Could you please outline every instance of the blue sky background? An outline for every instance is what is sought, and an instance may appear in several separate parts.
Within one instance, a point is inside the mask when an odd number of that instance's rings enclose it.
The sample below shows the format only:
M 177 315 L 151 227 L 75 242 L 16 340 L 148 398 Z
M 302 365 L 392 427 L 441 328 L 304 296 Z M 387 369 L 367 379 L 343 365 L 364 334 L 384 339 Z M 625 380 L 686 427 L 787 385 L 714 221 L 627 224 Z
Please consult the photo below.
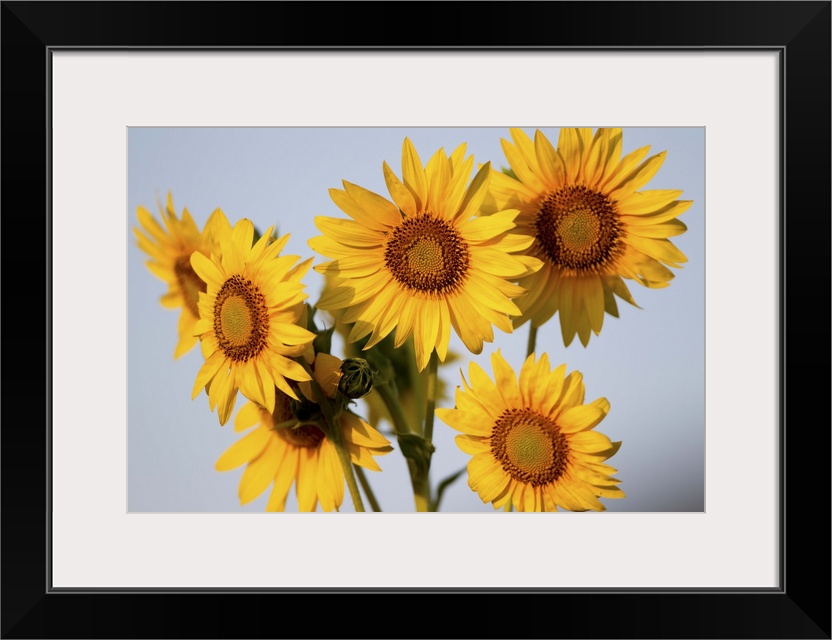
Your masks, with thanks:
M 606 316 L 602 332 L 583 347 L 577 339 L 567 348 L 563 347 L 557 316 L 538 331 L 537 352 L 547 351 L 553 366 L 565 362 L 569 371 L 582 371 L 588 401 L 604 395 L 611 403 L 611 411 L 596 429 L 624 445 L 609 462 L 618 469 L 626 500 L 603 500 L 610 512 L 704 511 L 705 366 L 704 127 L 684 128 L 625 128 L 624 153 L 649 143 L 653 153 L 667 149 L 667 159 L 647 188 L 681 189 L 695 203 L 681 218 L 689 230 L 673 240 L 690 260 L 666 289 L 652 290 L 627 282 L 640 309 L 620 302 L 620 319 Z M 317 215 L 344 217 L 327 193 L 344 179 L 387 196 L 381 168 L 385 159 L 400 176 L 402 138 L 410 136 L 424 163 L 441 146 L 449 153 L 464 141 L 478 163 L 489 161 L 497 168 L 507 165 L 499 141 L 509 135 L 507 127 L 480 128 L 128 128 L 128 226 L 137 226 L 136 209 L 141 204 L 153 212 L 171 190 L 178 215 L 185 206 L 201 227 L 214 208 L 221 207 L 232 222 L 248 216 L 260 230 L 276 224 L 280 234 L 292 234 L 284 253 L 324 261 L 307 246 L 307 239 L 320 233 L 312 222 Z M 179 311 L 165 309 L 158 303 L 167 286 L 144 267 L 146 255 L 138 249 L 132 230 L 126 239 L 128 252 L 128 510 L 132 512 L 263 512 L 269 491 L 248 505 L 240 506 L 236 490 L 243 469 L 219 473 L 213 463 L 238 437 L 230 423 L 222 428 L 203 394 L 191 401 L 193 382 L 203 360 L 197 347 L 178 360 L 172 359 Z M 459 368 L 474 360 L 490 373 L 490 354 L 498 347 L 516 370 L 524 361 L 528 323 L 509 336 L 495 329 L 496 340 L 474 357 L 452 333 L 451 347 L 461 358 L 439 370 L 450 390 L 459 383 Z M 398 450 L 377 459 L 384 472 L 366 473 L 384 512 L 413 511 L 407 467 Z M 433 484 L 464 467 L 469 458 L 454 445 L 455 431 L 437 419 L 434 429 Z M 493 512 L 491 504 L 483 504 L 462 477 L 446 491 L 441 510 L 453 512 Z M 311 270 L 305 280 L 310 303 L 318 299 L 324 278 Z M 558 128 L 543 128 L 544 133 L 556 145 Z M 292 491 L 286 510 L 297 509 Z M 342 511 L 353 510 L 347 494 Z M 436 405 L 453 406 L 452 398 Z M 523 127 L 531 136 L 535 126 Z

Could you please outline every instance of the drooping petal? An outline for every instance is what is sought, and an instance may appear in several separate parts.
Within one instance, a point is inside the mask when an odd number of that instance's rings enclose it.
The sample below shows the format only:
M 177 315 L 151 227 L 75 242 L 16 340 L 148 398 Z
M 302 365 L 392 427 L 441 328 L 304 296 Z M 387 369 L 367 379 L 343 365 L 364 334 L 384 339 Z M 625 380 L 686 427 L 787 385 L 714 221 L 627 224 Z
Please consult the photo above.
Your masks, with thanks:
M 266 427 L 261 426 L 240 439 L 227 449 L 215 463 L 215 468 L 219 471 L 227 471 L 236 468 L 257 458 L 263 452 L 271 437 L 271 431 Z

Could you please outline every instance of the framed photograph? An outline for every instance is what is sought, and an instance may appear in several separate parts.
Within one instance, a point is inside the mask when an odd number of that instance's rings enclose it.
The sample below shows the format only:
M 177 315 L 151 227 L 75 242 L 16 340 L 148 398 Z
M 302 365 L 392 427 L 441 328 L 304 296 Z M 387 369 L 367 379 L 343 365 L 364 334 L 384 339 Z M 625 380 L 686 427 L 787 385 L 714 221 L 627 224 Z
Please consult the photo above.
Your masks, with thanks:
M 824 334 L 803 323 L 828 311 L 830 130 L 830 2 L 491 3 L 441 5 L 448 15 L 415 10 L 395 39 L 366 27 L 377 6 L 357 3 L 3 3 L 2 7 L 6 238 L 15 238 L 4 284 L 7 310 L 45 300 L 44 357 L 8 357 L 3 455 L 2 637 L 251 637 L 276 633 L 264 616 L 241 616 L 239 604 L 330 610 L 308 636 L 350 637 L 356 595 L 397 607 L 410 635 L 438 636 L 437 622 L 464 602 L 495 607 L 514 595 L 541 611 L 566 611 L 552 630 L 516 616 L 474 616 L 454 636 L 830 638 L 829 503 L 805 507 L 806 496 L 827 495 L 829 433 L 828 387 Z M 435 220 L 420 209 L 413 167 L 426 165 L 424 197 L 436 203 L 441 163 L 476 174 L 467 204 L 486 175 L 496 185 L 479 220 L 511 219 L 534 236 L 539 257 L 523 259 L 524 276 L 550 289 L 535 302 L 516 301 L 532 321 L 489 336 L 477 353 L 478 325 L 449 303 L 449 341 L 421 342 L 425 321 L 412 323 L 415 366 L 430 373 L 447 348 L 456 361 L 440 368 L 436 426 L 405 439 L 378 383 L 373 388 L 390 414 L 381 416 L 373 456 L 383 473 L 358 475 L 343 495 L 303 489 L 304 477 L 254 479 L 238 444 L 245 401 L 266 406 L 298 392 L 288 416 L 306 423 L 311 401 L 325 442 L 331 440 L 321 354 L 350 355 L 348 345 L 393 326 L 383 308 L 410 308 L 395 296 L 354 308 L 339 303 L 364 274 L 339 218 L 362 219 L 361 206 L 401 213 L 384 231 L 384 267 L 398 285 L 411 287 L 417 239 L 446 237 L 420 229 L 395 263 L 395 238 L 413 220 Z M 285 348 L 347 318 L 369 325 L 332 336 L 337 348 L 315 346 L 303 374 L 286 367 L 271 396 L 240 372 L 241 397 L 229 405 L 210 378 L 211 344 L 228 355 L 237 316 L 210 282 L 197 304 L 218 304 L 217 320 L 182 328 L 186 311 L 161 264 L 152 221 L 184 210 L 206 231 L 221 208 L 217 249 L 184 263 L 210 280 L 233 266 L 231 239 L 266 237 L 250 251 L 281 243 L 312 266 L 305 293 L 321 307 L 303 330 L 286 330 Z M 487 433 L 506 484 L 495 492 L 468 462 L 484 437 L 455 386 L 488 404 L 483 371 L 506 384 L 508 368 L 520 373 L 527 353 L 546 353 L 552 364 L 581 372 L 595 424 L 612 449 L 575 438 L 570 451 L 599 451 L 619 474 L 566 488 L 559 472 L 546 475 L 511 438 L 543 427 L 527 417 L 547 403 L 542 392 Z M 537 274 L 580 256 L 567 253 L 588 234 L 609 243 L 630 290 L 596 279 L 620 299 L 614 314 L 605 298 L 604 325 L 569 309 L 562 291 Z M 640 174 L 636 188 L 666 199 L 652 208 L 618 190 L 613 168 L 586 169 L 595 150 L 613 139 Z M 466 282 L 493 276 L 480 231 L 447 227 L 474 258 L 430 276 L 448 278 L 457 265 Z M 477 309 L 513 309 L 487 286 L 469 293 L 455 283 L 453 293 Z M 434 448 L 429 488 L 421 495 L 414 479 L 424 442 Z M 17 257 L 22 238 L 46 237 L 44 255 Z M 659 255 L 662 269 L 632 261 L 636 248 Z M 20 394 L 39 418 L 10 417 Z M 291 441 L 272 423 L 268 436 L 303 448 L 294 422 Z M 47 287 L 35 296 L 11 260 Z M 347 394 L 347 371 L 339 360 L 333 390 Z M 355 414 L 379 412 L 364 389 Z M 518 513 L 558 506 L 573 513 Z M 625 233 L 619 219 L 648 229 Z M 684 216 L 666 213 L 684 199 Z M 811 341 L 805 361 L 796 340 Z M 505 28 L 522 16 L 523 33 Z M 637 216 L 665 215 L 650 226 Z

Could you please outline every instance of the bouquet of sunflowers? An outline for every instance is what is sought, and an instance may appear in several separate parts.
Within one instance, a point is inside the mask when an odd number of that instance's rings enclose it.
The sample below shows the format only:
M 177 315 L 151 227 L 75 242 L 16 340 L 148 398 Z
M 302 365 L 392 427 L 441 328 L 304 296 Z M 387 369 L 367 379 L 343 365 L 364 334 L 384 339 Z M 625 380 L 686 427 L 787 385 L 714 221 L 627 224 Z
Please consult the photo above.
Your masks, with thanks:
M 142 206 L 134 230 L 150 271 L 169 285 L 161 305 L 180 310 L 175 359 L 198 346 L 203 358 L 191 390 L 193 399 L 207 404 L 223 426 L 230 422 L 241 437 L 214 462 L 218 471 L 243 468 L 238 495 L 244 505 L 268 491 L 267 511 L 282 511 L 294 485 L 299 511 L 339 511 L 348 492 L 355 511 L 381 511 L 370 478 L 383 473 L 384 455 L 402 455 L 406 460 L 415 511 L 439 511 L 444 490 L 462 476 L 481 501 L 506 511 L 604 511 L 603 500 L 625 498 L 609 460 L 622 446 L 596 429 L 611 409 L 604 396 L 587 402 L 582 374 L 536 350 L 537 335 L 556 317 L 565 347 L 577 338 L 585 348 L 601 332 L 606 314 L 617 317 L 619 300 L 637 306 L 627 281 L 651 288 L 665 288 L 687 258 L 669 239 L 687 230 L 678 217 L 693 204 L 677 190 L 645 190 L 665 159 L 665 152 L 649 156 L 649 146 L 624 155 L 622 129 L 563 128 L 555 145 L 538 129 L 532 137 L 515 128 L 501 141 L 506 163 L 498 170 L 488 161 L 478 164 L 462 143 L 449 155 L 439 148 L 425 163 L 408 137 L 403 140 L 399 173 L 382 161 L 385 195 L 346 181 L 328 193 L 342 215 L 315 217 L 319 235 L 307 241 L 320 260 L 284 254 L 287 238 L 246 218 L 231 220 L 217 208 L 201 230 L 186 208 L 178 215 L 170 195 L 156 218 Z M 453 333 L 471 354 L 481 354 L 499 331 L 510 334 L 527 324 L 526 361 L 515 371 L 499 349 L 490 353 L 491 372 L 472 361 L 450 394 L 438 370 L 460 356 L 448 349 Z M 456 430 L 455 444 L 469 457 L 466 468 L 436 484 L 430 474 L 436 427 Z M 322 295 L 314 301 L 306 294 L 305 278 L 323 277 Z M 342 353 L 333 353 L 336 333 L 344 345 Z

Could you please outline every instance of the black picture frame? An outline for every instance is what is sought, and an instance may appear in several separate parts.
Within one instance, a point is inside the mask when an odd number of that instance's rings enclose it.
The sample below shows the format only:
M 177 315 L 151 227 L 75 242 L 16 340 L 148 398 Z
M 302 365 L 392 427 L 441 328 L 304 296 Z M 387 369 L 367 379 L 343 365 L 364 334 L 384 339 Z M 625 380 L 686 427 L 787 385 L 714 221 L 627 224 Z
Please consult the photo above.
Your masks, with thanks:
M 2 407 L 2 508 L 0 633 L 3 638 L 76 638 L 395 637 L 748 638 L 830 638 L 830 438 L 828 321 L 830 304 L 830 2 L 520 2 L 448 3 L 140 2 L 2 2 L 2 185 L 4 342 Z M 228 48 L 495 49 L 614 49 L 771 50 L 779 52 L 781 80 L 780 364 L 781 534 L 780 587 L 775 589 L 554 591 L 536 590 L 314 590 L 273 593 L 266 590 L 115 591 L 54 591 L 48 573 L 51 389 L 61 381 L 51 378 L 50 268 L 51 245 L 61 241 L 51 235 L 49 99 L 51 52 L 65 48 L 106 50 L 132 47 L 197 50 Z M 745 491 L 755 491 L 753 463 L 738 452 L 738 464 L 748 465 L 748 486 L 736 487 L 738 501 Z M 377 612 L 391 611 L 393 624 Z

